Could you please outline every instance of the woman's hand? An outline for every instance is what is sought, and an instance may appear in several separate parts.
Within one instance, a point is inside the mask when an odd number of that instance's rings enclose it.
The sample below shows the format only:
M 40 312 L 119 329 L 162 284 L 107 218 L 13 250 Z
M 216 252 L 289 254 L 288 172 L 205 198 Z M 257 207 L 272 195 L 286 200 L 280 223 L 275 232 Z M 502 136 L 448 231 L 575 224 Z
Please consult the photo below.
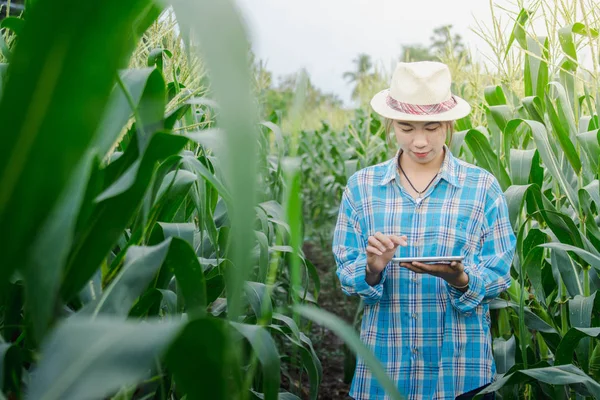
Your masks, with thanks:
M 464 267 L 462 263 L 454 261 L 449 264 L 426 264 L 418 262 L 406 263 L 401 263 L 402 266 L 416 273 L 426 273 L 443 279 L 453 286 L 460 287 L 467 285 L 469 281 L 469 277 L 464 271 Z
M 407 236 L 385 235 L 378 231 L 374 236 L 369 236 L 368 241 L 368 245 L 366 249 L 367 255 L 367 278 L 372 277 L 378 277 L 385 267 L 393 257 L 398 246 L 407 246 Z

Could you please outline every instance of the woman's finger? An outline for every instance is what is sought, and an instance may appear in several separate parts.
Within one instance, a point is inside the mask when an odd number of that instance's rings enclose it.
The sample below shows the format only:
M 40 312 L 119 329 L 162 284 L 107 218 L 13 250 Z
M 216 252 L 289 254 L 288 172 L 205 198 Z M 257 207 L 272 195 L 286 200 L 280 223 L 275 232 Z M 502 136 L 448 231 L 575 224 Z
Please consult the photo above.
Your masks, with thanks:
M 400 265 L 414 272 L 419 273 L 426 273 L 422 269 L 416 266 L 409 263 L 401 263 Z
M 394 244 L 390 238 L 382 233 L 381 232 L 377 232 L 375 235 L 376 238 L 385 246 L 389 249 L 393 249 L 394 248 Z
M 407 246 L 407 236 L 403 235 L 405 236 L 390 235 L 390 239 L 398 245 Z
M 374 236 L 370 236 L 368 240 L 368 243 L 372 246 L 378 249 L 382 252 L 383 252 L 387 251 L 386 247 L 375 237 Z
M 378 248 L 371 246 L 367 246 L 366 250 L 368 254 L 369 253 L 372 253 L 377 255 L 380 256 L 383 254 Z

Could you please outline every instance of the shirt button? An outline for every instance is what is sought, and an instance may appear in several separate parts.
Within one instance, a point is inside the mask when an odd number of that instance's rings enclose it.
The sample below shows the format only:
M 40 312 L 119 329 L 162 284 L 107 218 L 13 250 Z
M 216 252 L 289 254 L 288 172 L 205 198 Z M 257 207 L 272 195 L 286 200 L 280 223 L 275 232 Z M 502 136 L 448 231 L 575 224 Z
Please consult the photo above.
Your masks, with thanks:
M 415 313 L 413 313 L 412 316 L 413 319 L 417 319 L 417 314 Z
M 417 348 L 415 347 L 414 346 L 412 350 L 413 354 L 416 354 L 417 352 Z

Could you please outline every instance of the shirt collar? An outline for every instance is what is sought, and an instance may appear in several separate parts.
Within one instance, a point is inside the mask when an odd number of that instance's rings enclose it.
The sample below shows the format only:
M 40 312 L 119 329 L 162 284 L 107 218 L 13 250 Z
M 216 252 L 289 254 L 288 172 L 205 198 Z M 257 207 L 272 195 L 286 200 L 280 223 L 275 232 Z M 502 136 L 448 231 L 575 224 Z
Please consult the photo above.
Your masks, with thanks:
M 443 162 L 440 169 L 440 177 L 449 183 L 459 188 L 463 186 L 460 181 L 460 175 L 461 169 L 460 165 L 447 146 L 448 145 L 444 145 L 445 155 Z M 397 165 L 396 161 L 399 155 L 402 150 L 400 148 L 396 153 L 393 159 L 389 160 L 386 172 L 379 185 L 384 185 L 399 177 Z

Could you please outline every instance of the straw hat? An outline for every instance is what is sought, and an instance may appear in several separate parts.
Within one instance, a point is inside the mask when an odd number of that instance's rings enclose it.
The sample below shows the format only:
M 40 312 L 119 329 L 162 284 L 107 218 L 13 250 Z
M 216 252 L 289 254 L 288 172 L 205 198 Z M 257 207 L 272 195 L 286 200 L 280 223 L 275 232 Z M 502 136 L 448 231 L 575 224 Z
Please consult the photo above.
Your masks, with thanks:
M 472 107 L 463 99 L 451 93 L 451 75 L 447 65 L 439 62 L 423 61 L 410 63 L 402 62 L 398 63 L 392 77 L 390 88 L 381 91 L 374 96 L 370 103 L 375 112 L 386 118 L 410 121 L 446 121 L 459 119 L 468 115 Z

